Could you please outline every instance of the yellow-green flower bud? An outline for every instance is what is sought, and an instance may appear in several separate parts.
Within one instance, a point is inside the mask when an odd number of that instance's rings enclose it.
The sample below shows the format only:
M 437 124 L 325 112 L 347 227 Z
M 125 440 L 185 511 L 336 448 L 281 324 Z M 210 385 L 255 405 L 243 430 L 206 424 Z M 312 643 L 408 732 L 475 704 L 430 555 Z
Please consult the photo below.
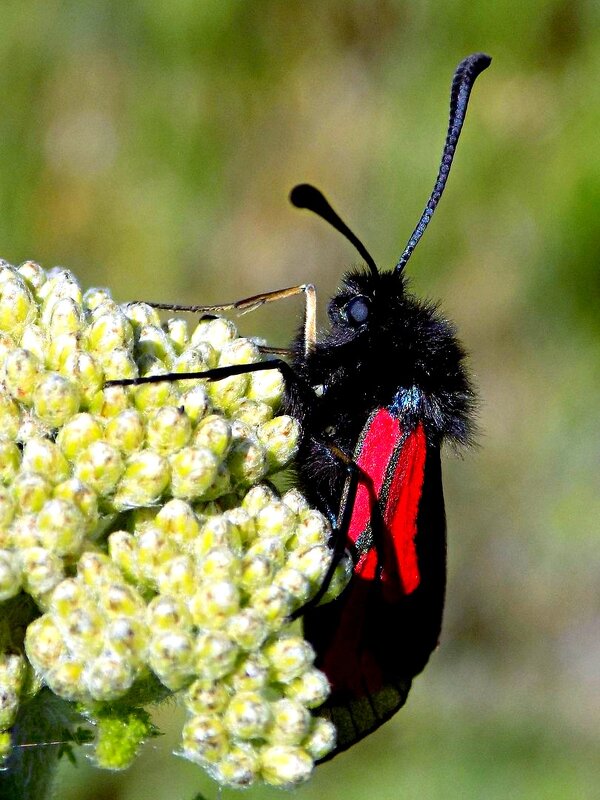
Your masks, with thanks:
M 191 549 L 199 536 L 200 526 L 197 516 L 191 506 L 183 500 L 175 498 L 165 504 L 156 516 L 156 522 L 178 546 L 187 549 Z
M 310 756 L 304 749 L 288 745 L 276 745 L 263 748 L 260 755 L 261 765 L 261 774 L 265 782 L 274 786 L 291 788 L 305 782 L 310 778 L 314 765 Z
M 248 486 L 261 480 L 267 472 L 267 464 L 265 451 L 255 438 L 235 438 L 232 443 L 227 458 L 227 466 L 234 481 L 242 486 Z
M 144 601 L 136 589 L 123 583 L 116 582 L 113 578 L 113 581 L 106 583 L 98 593 L 98 606 L 108 618 L 134 617 L 140 618 L 145 614 L 146 608 Z M 82 574 L 83 579 L 89 581 L 89 577 L 83 571 L 78 568 L 79 573 Z M 111 562 L 114 572 L 119 573 L 115 565 Z M 98 584 L 95 589 L 98 590 Z
M 87 330 L 87 338 L 90 349 L 94 351 L 107 353 L 119 348 L 129 349 L 133 342 L 133 332 L 131 323 L 117 306 L 113 311 L 104 313 L 96 317 Z
M 268 625 L 273 629 L 280 627 L 291 612 L 293 607 L 293 599 L 287 591 L 280 586 L 272 585 L 260 587 L 252 594 L 251 601 L 251 606 L 258 612 L 263 615 Z
M 270 678 L 268 661 L 261 652 L 255 652 L 245 658 L 227 678 L 227 683 L 234 692 L 249 692 L 261 691 L 266 689 Z
M 103 553 L 90 551 L 82 554 L 77 565 L 77 572 L 78 576 L 85 585 L 89 586 L 92 591 L 97 591 L 111 586 L 116 583 L 122 583 L 122 577 L 118 568 L 110 558 Z
M 12 726 L 16 718 L 19 706 L 19 698 L 16 691 L 7 686 L 0 684 L 0 730 L 6 730 Z
M 179 406 L 179 399 L 177 391 L 172 381 L 169 379 L 156 383 L 145 384 L 134 387 L 133 393 L 135 405 L 141 412 L 146 413 L 150 410 L 156 408 L 161 408 L 170 405 L 175 406 Z M 166 369 L 159 361 L 154 361 L 150 364 L 146 363 L 141 359 L 138 365 L 141 376 L 148 376 L 166 374 Z
M 203 715 L 201 716 L 194 716 L 187 720 L 182 731 L 182 753 L 185 758 L 203 765 L 207 762 L 212 763 L 217 762 L 225 756 L 229 747 L 229 739 L 223 724 L 217 719 Z
M 173 360 L 172 371 L 175 373 L 199 373 L 215 367 L 218 363 L 218 354 L 210 344 L 206 343 L 201 343 L 193 347 L 189 347 Z M 181 391 L 200 385 L 205 386 L 202 378 L 188 378 L 179 382 L 179 387 Z
M 37 473 L 21 472 L 16 475 L 12 485 L 13 496 L 21 513 L 34 513 L 39 511 L 52 496 L 52 484 L 45 478 Z
M 241 542 L 238 529 L 223 515 L 208 518 L 202 525 L 200 534 L 194 543 L 194 554 L 200 562 L 212 549 L 228 549 L 237 555 L 241 555 Z
M 169 484 L 170 472 L 169 462 L 160 455 L 150 450 L 141 450 L 131 455 L 127 462 L 123 476 L 119 484 L 114 500 L 115 508 L 122 510 L 139 506 L 147 506 L 157 502 Z
M 109 535 L 108 541 L 110 557 L 120 569 L 126 578 L 137 581 L 140 576 L 137 561 L 137 550 L 134 537 L 129 533 L 125 531 L 116 531 Z
M 66 333 L 77 333 L 81 332 L 85 324 L 85 320 L 82 308 L 80 304 L 76 302 L 70 297 L 62 297 L 52 304 L 47 326 L 51 337 L 53 338 Z
M 49 611 L 59 620 L 67 620 L 70 615 L 78 608 L 87 602 L 87 592 L 83 583 L 73 578 L 67 578 L 57 585 L 53 592 L 49 602 Z
M 296 678 L 304 672 L 312 667 L 315 653 L 309 643 L 299 636 L 290 635 L 283 638 L 276 639 L 265 647 L 264 652 L 271 665 L 271 672 L 275 680 L 282 683 L 286 683 Z
M 208 413 L 209 407 L 208 393 L 204 385 L 199 384 L 186 391 L 181 397 L 181 405 L 193 424 L 196 423 Z
M 138 367 L 131 352 L 127 349 L 123 347 L 117 347 L 105 352 L 95 353 L 94 357 L 103 370 L 105 380 L 110 380 L 129 379 L 138 377 L 139 372 Z
M 331 528 L 329 523 L 325 517 L 319 512 L 313 509 L 308 509 L 299 511 L 299 518 L 292 537 L 288 540 L 287 547 L 301 551 L 309 549 L 313 546 L 325 544 L 329 541 L 331 534 Z
M 46 364 L 50 367 L 64 374 L 64 365 L 66 361 L 80 351 L 81 346 L 80 335 L 76 333 L 67 333 L 58 335 L 50 340 L 46 349 Z
M 265 449 L 269 471 L 273 472 L 283 469 L 295 455 L 298 448 L 300 433 L 300 426 L 297 420 L 289 416 L 282 415 L 262 424 L 257 431 L 258 439 L 263 445 Z
M 15 272 L 10 280 L 6 280 L 0 284 L 0 330 L 6 331 L 15 336 L 19 336 L 26 325 L 34 320 L 36 315 L 36 309 L 30 292 L 26 284 Z
M 44 301 L 43 306 L 44 311 L 48 309 L 54 302 L 63 297 L 70 297 L 80 305 L 82 302 L 82 293 L 76 278 L 71 271 L 59 267 L 55 267 L 47 271 L 47 279 L 40 287 L 38 291 L 38 296 Z
M 236 788 L 243 788 L 251 786 L 257 779 L 260 767 L 259 758 L 252 745 L 234 744 L 217 764 L 214 771 L 215 778 L 220 784 Z
M 186 555 L 179 555 L 160 565 L 155 572 L 155 580 L 160 594 L 173 595 L 180 597 L 191 597 L 196 589 L 196 577 L 192 559 Z
M 280 371 L 277 369 L 258 371 L 250 374 L 249 381 L 246 395 L 249 400 L 256 400 L 268 404 L 272 409 L 277 410 L 281 403 L 285 389 L 285 383 Z
M 189 335 L 187 321 L 183 319 L 171 318 L 163 326 L 177 355 L 178 355 L 187 347 L 189 340 Z
M 204 417 L 198 424 L 193 433 L 192 442 L 194 446 L 205 447 L 213 452 L 218 457 L 223 459 L 230 445 L 232 437 L 231 426 L 222 416 L 212 414 Z
M 42 673 L 46 672 L 55 664 L 59 663 L 66 655 L 67 650 L 62 633 L 51 617 L 46 614 L 32 621 L 27 628 L 25 639 L 25 649 L 29 660 L 36 670 Z
M 286 684 L 285 689 L 286 696 L 300 703 L 308 708 L 316 708 L 322 705 L 329 695 L 330 691 L 329 681 L 323 672 L 315 668 L 310 668 Z
M 269 702 L 258 692 L 239 692 L 232 699 L 224 715 L 224 724 L 232 737 L 241 739 L 250 740 L 263 737 L 271 722 L 271 711 Z
M 88 404 L 89 411 L 94 414 L 107 418 L 114 417 L 129 407 L 129 396 L 127 387 L 117 386 L 112 386 L 104 389 L 98 392 L 93 396 Z
M 24 590 L 36 598 L 45 595 L 61 582 L 65 576 L 62 561 L 57 553 L 46 547 L 28 547 L 18 553 L 21 566 L 21 572 Z
M 6 484 L 11 482 L 18 471 L 21 461 L 21 454 L 16 444 L 5 437 L 0 435 L 0 481 Z
M 40 363 L 44 363 L 48 341 L 46 332 L 37 323 L 31 323 L 25 326 L 20 342 L 20 346 L 37 357 Z M 4 347 L 0 344 L 0 361 L 9 351 L 8 349 L 3 353 Z M 0 340 L 5 338 L 8 334 L 0 334 Z M 14 345 L 9 349 L 14 349 Z
M 215 680 L 224 676 L 231 671 L 236 661 L 239 651 L 237 645 L 227 636 L 219 631 L 211 631 L 209 632 L 202 632 L 198 635 L 195 646 L 196 668 L 199 676 L 206 679 Z
M 103 635 L 105 627 L 105 620 L 92 604 L 90 599 L 81 607 L 77 607 L 64 619 L 57 618 L 56 621 L 65 636 L 69 650 L 80 655 L 87 660 L 92 656 L 96 656 L 101 651 L 103 643 Z
M 94 287 L 90 287 L 83 295 L 82 302 L 83 306 L 91 311 L 95 309 L 99 306 L 108 301 L 112 301 L 110 290 L 106 288 Z
M 223 515 L 226 520 L 233 525 L 239 537 L 239 541 L 245 545 L 250 544 L 256 537 L 256 529 L 254 520 L 245 509 L 238 505 L 234 508 L 227 511 Z
M 67 700 L 87 700 L 87 694 L 83 685 L 84 661 L 70 658 L 53 665 L 44 676 L 44 680 L 54 693 Z
M 216 547 L 201 557 L 196 566 L 196 576 L 199 581 L 233 580 L 237 582 L 241 574 L 241 566 L 239 558 L 227 547 Z
M 164 685 L 175 691 L 186 685 L 195 673 L 195 666 L 194 643 L 192 634 L 187 631 L 163 631 L 153 634 L 148 651 L 148 662 L 151 668 Z
M 42 373 L 42 366 L 38 357 L 28 350 L 21 348 L 17 348 L 8 354 L 4 362 L 4 384 L 14 399 L 29 406 L 32 402 L 34 391 Z
M 23 263 L 17 267 L 17 271 L 26 282 L 31 290 L 37 293 L 46 281 L 46 275 L 45 271 L 40 265 L 33 261 L 30 260 Z
M 260 485 L 252 488 L 248 491 L 242 501 L 242 508 L 253 518 L 257 513 L 268 504 L 272 502 L 277 498 L 271 488 L 265 485 Z
M 28 665 L 24 657 L 20 655 L 5 653 L 0 653 L 0 692 L 2 687 L 7 687 L 12 689 L 19 695 L 27 676 Z
M 302 572 L 310 582 L 312 587 L 316 588 L 320 586 L 328 570 L 332 557 L 332 551 L 325 545 L 317 545 L 305 550 L 295 550 L 289 555 L 288 565 Z
M 266 536 L 257 538 L 247 551 L 246 556 L 249 560 L 259 556 L 266 558 L 273 568 L 277 569 L 283 566 L 285 559 L 285 548 L 282 539 L 276 536 Z
M 109 649 L 117 655 L 129 661 L 134 667 L 139 668 L 144 664 L 149 635 L 144 622 L 139 619 L 126 617 L 116 617 L 107 622 L 104 639 Z
M 273 409 L 265 403 L 258 401 L 242 398 L 230 411 L 232 418 L 236 419 L 252 427 L 256 427 L 272 419 L 273 415 Z
M 157 595 L 150 602 L 147 607 L 146 613 L 147 625 L 151 632 L 172 632 L 178 630 L 190 630 L 192 626 L 192 619 L 184 601 L 178 597 L 167 596 L 163 595 Z
M 257 346 L 251 339 L 243 338 L 236 338 L 236 339 L 224 345 L 220 352 L 219 361 L 219 366 L 224 366 L 254 363 L 260 360 L 260 354 Z
M 226 632 L 241 649 L 245 651 L 253 651 L 260 647 L 268 635 L 268 630 L 263 618 L 259 613 L 251 608 L 245 608 L 228 618 L 226 625 Z
M 336 726 L 330 721 L 320 717 L 315 717 L 312 723 L 312 730 L 302 744 L 303 747 L 315 761 L 322 759 L 335 748 L 337 737 Z
M 25 442 L 22 460 L 22 471 L 36 472 L 55 484 L 63 481 L 70 477 L 70 468 L 66 459 L 57 445 L 47 439 L 34 436 Z M 4 460 L 0 457 L 0 463 Z
M 220 352 L 226 345 L 237 337 L 237 331 L 233 322 L 221 317 L 216 318 L 200 320 L 191 337 L 191 345 L 194 346 L 202 342 L 208 342 L 216 351 Z
M 4 362 L 9 353 L 10 353 L 18 346 L 12 336 L 6 332 L 0 330 L 0 364 Z M 31 326 L 26 326 L 25 331 Z M 37 355 L 37 350 L 32 352 Z M 24 348 L 28 350 L 32 348 Z M 43 356 L 43 349 L 42 351 L 42 358 Z
M 184 694 L 184 703 L 187 709 L 194 714 L 210 716 L 219 715 L 224 711 L 228 704 L 230 699 L 230 694 L 223 682 L 219 681 L 216 682 L 199 679 L 193 682 L 186 690 Z
M 10 731 L 0 731 L 0 768 L 3 768 L 11 753 L 13 749 L 12 740 L 12 736 Z
M 168 537 L 160 528 L 149 526 L 139 536 L 137 540 L 137 566 L 143 576 L 155 584 L 156 582 L 156 576 L 159 569 L 178 554 L 174 546 L 170 541 Z
M 338 597 L 348 584 L 353 574 L 353 562 L 350 555 L 347 551 L 339 561 L 336 566 L 326 591 L 318 604 L 325 604 Z
M 157 359 L 170 369 L 173 364 L 175 357 L 175 352 L 166 333 L 159 326 L 153 325 L 144 325 L 139 331 L 138 338 L 135 347 L 136 358 L 141 358 L 144 356 L 150 356 Z
M 15 500 L 12 487 L 11 486 L 12 491 L 5 487 L 0 485 L 0 548 L 2 545 L 3 537 L 6 537 L 6 530 L 13 519 L 15 511 Z
M 233 581 L 221 580 L 200 585 L 191 599 L 189 607 L 194 623 L 200 627 L 209 628 L 218 628 L 223 627 L 229 618 L 239 610 L 239 592 Z
M 191 422 L 188 416 L 179 408 L 172 406 L 158 409 L 150 415 L 147 424 L 147 435 L 148 445 L 159 453 L 165 455 L 176 452 L 189 443 L 192 430 Z
M 21 424 L 21 412 L 16 402 L 11 398 L 7 392 L 0 388 L 0 430 L 7 439 L 15 440 L 18 435 Z
M 249 378 L 247 374 L 240 374 L 227 377 L 220 380 L 213 381 L 208 384 L 208 395 L 213 406 L 221 410 L 227 411 L 236 406 L 246 393 Z
M 83 451 L 92 443 L 102 438 L 103 434 L 103 430 L 102 426 L 96 417 L 88 413 L 79 413 L 74 416 L 63 425 L 58 432 L 56 441 L 64 454 L 70 461 L 74 461 L 77 457 Z
M 78 478 L 89 485 L 92 489 L 100 494 L 106 495 L 114 491 L 123 471 L 123 462 L 119 451 L 113 446 L 104 441 L 95 441 L 90 444 L 79 457 L 75 466 L 75 472 Z
M 3 602 L 18 594 L 21 589 L 21 579 L 19 566 L 17 562 L 15 554 L 7 550 L 0 550 L 0 602 Z
M 84 483 L 76 478 L 72 478 L 58 485 L 54 488 L 53 497 L 63 500 L 75 505 L 79 510 L 83 516 L 86 535 L 92 535 L 96 529 L 99 517 L 97 496 L 95 492 Z
M 121 309 L 132 324 L 135 330 L 139 330 L 145 326 L 149 326 L 160 327 L 161 323 L 159 314 L 156 310 L 146 303 L 140 302 L 122 304 Z
M 110 651 L 106 651 L 96 658 L 85 671 L 84 676 L 85 687 L 94 700 L 103 701 L 115 700 L 124 694 L 132 685 L 136 677 L 136 671 L 133 665 L 126 659 L 122 658 Z
M 65 355 L 58 368 L 60 373 L 66 376 L 78 385 L 80 392 L 80 406 L 90 408 L 96 396 L 101 390 L 105 378 L 102 366 L 87 352 L 80 349 Z
M 255 516 L 255 523 L 257 534 L 259 538 L 278 537 L 282 543 L 289 539 L 294 529 L 296 521 L 296 515 L 291 511 L 287 505 L 279 501 L 274 501 L 264 506 Z
M 118 448 L 126 455 L 130 454 L 142 447 L 145 437 L 145 429 L 143 419 L 141 415 L 136 409 L 128 408 L 108 421 L 105 428 L 105 438 L 108 443 Z
M 298 702 L 284 697 L 272 704 L 273 724 L 269 732 L 269 738 L 272 743 L 292 745 L 299 745 L 308 735 L 311 725 L 311 716 L 308 710 Z
M 33 513 L 17 515 L 11 525 L 5 540 L 6 545 L 18 552 L 29 547 L 36 547 L 41 544 L 41 540 L 37 524 L 37 515 Z
M 79 410 L 80 400 L 80 394 L 77 385 L 56 373 L 48 373 L 40 379 L 33 393 L 33 403 L 36 414 L 44 422 L 54 427 L 62 425 Z
M 290 594 L 294 602 L 294 610 L 300 607 L 308 601 L 312 594 L 310 581 L 299 571 L 290 567 L 284 567 L 275 575 L 274 584 L 283 588 Z
M 248 592 L 252 593 L 259 588 L 264 586 L 271 581 L 275 570 L 273 566 L 266 555 L 245 555 L 242 561 L 242 574 L 240 582 L 242 587 Z M 259 603 L 269 602 L 266 596 L 262 597 Z
M 170 458 L 171 470 L 171 489 L 173 496 L 189 500 L 202 498 L 203 494 L 210 488 L 217 474 L 219 462 L 216 456 L 207 448 L 193 447 L 185 447 Z

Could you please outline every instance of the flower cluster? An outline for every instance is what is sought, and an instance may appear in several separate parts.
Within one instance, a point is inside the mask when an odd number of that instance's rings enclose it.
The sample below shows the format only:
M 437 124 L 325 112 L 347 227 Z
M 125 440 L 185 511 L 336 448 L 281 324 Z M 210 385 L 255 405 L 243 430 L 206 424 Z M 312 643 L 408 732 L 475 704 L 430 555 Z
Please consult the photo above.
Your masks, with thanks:
M 105 380 L 203 370 L 262 360 L 256 342 L 238 337 L 234 324 L 222 318 L 202 319 L 191 333 L 181 318 L 162 324 L 155 310 L 143 303 L 117 306 L 106 289 L 83 291 L 68 270 L 45 271 L 32 261 L 15 268 L 0 262 L 0 606 L 23 594 L 30 595 L 42 613 L 27 628 L 24 649 L 37 678 L 57 695 L 91 709 L 134 696 L 136 688 L 153 680 L 183 700 L 190 715 L 183 730 L 181 754 L 204 765 L 223 785 L 246 786 L 258 779 L 277 785 L 293 785 L 308 778 L 316 761 L 333 748 L 336 736 L 331 724 L 309 713 L 329 695 L 326 678 L 313 667 L 314 652 L 290 623 L 290 615 L 315 595 L 330 565 L 329 524 L 295 489 L 280 497 L 261 481 L 285 467 L 295 453 L 300 432 L 295 419 L 277 413 L 284 389 L 277 369 L 231 376 L 214 382 L 198 379 L 106 388 Z M 0 654 L 0 731 L 7 731 L 14 722 L 25 673 L 32 670 L 22 654 Z M 327 595 L 341 591 L 351 569 L 345 560 L 337 570 Z M 122 766 L 117 756 L 104 766 Z

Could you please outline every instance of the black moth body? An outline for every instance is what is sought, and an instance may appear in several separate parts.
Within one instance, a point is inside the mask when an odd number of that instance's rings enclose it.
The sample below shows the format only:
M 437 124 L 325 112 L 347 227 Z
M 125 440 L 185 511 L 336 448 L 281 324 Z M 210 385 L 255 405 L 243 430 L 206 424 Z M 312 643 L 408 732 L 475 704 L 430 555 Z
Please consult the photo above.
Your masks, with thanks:
M 317 651 L 316 665 L 325 671 L 333 688 L 328 703 L 317 712 L 332 719 L 338 730 L 337 747 L 327 758 L 341 752 L 380 726 L 404 704 L 414 676 L 422 670 L 439 640 L 444 602 L 446 566 L 446 531 L 439 450 L 445 441 L 463 445 L 470 439 L 473 394 L 465 368 L 465 354 L 451 326 L 433 304 L 420 301 L 408 292 L 404 268 L 427 225 L 443 192 L 475 79 L 492 61 L 480 52 L 464 59 L 457 67 L 451 86 L 449 125 L 437 180 L 424 211 L 395 268 L 381 273 L 366 249 L 314 187 L 304 184 L 293 189 L 290 201 L 319 215 L 351 241 L 366 262 L 366 269 L 348 272 L 328 307 L 331 330 L 320 338 L 316 336 L 314 286 L 305 285 L 249 298 L 211 310 L 250 309 L 269 301 L 305 291 L 307 298 L 304 324 L 289 350 L 290 362 L 280 359 L 204 371 L 107 382 L 121 385 L 202 377 L 213 381 L 244 372 L 279 369 L 286 380 L 285 412 L 299 420 L 303 432 L 295 464 L 299 485 L 310 502 L 332 521 L 333 566 L 316 598 L 301 610 L 306 636 Z M 317 605 L 346 546 L 353 555 L 354 571 L 346 590 L 332 603 Z M 152 305 L 173 310 L 210 311 L 207 307 Z

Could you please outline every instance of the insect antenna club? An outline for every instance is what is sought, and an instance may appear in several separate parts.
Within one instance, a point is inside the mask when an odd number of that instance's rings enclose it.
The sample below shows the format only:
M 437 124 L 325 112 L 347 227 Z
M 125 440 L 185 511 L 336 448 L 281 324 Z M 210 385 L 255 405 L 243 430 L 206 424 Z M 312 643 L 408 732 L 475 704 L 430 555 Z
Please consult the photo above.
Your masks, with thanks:
M 300 421 L 301 437 L 295 464 L 298 483 L 311 504 L 323 512 L 332 523 L 333 562 L 318 594 L 296 614 L 303 617 L 305 635 L 317 653 L 316 665 L 324 671 L 333 687 L 328 702 L 317 712 L 333 721 L 338 731 L 337 746 L 328 759 L 378 728 L 405 703 L 413 678 L 421 672 L 437 645 L 441 628 L 446 582 L 446 529 L 440 459 L 442 443 L 468 444 L 471 433 L 474 396 L 465 365 L 465 353 L 450 324 L 431 303 L 416 299 L 407 289 L 405 267 L 431 219 L 444 190 L 476 77 L 492 62 L 488 55 L 476 52 L 459 63 L 451 83 L 449 123 L 438 174 L 428 202 L 394 269 L 382 272 L 360 240 L 339 217 L 319 190 L 308 184 L 297 185 L 290 194 L 291 203 L 319 215 L 352 243 L 367 265 L 345 273 L 339 290 L 328 303 L 329 331 L 317 337 L 315 289 L 309 284 L 253 296 L 230 304 L 208 307 L 152 304 L 159 308 L 204 312 L 233 310 L 241 312 L 303 292 L 305 296 L 304 323 L 284 358 L 193 372 L 110 382 L 119 385 L 202 378 L 213 381 L 248 372 L 278 369 L 286 380 L 285 412 Z M 353 557 L 353 575 L 345 591 L 335 601 L 318 605 L 346 548 Z

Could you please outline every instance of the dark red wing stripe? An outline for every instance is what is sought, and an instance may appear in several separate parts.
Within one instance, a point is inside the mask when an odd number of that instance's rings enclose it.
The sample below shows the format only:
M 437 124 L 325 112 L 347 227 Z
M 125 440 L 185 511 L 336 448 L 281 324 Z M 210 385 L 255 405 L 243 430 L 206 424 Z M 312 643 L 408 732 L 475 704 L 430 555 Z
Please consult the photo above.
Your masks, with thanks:
M 379 543 L 383 554 L 383 563 L 379 562 L 373 544 L 361 553 L 354 572 L 366 580 L 376 580 L 378 566 L 382 567 L 383 588 L 390 602 L 397 601 L 399 594 L 411 594 L 419 585 L 420 577 L 415 544 L 417 514 L 422 490 L 426 453 L 426 440 L 422 425 L 404 437 L 399 420 L 384 408 L 371 415 L 357 449 L 356 462 L 362 474 L 357 490 L 348 532 L 348 542 L 359 546 L 372 521 L 376 502 L 383 506 L 384 541 Z

